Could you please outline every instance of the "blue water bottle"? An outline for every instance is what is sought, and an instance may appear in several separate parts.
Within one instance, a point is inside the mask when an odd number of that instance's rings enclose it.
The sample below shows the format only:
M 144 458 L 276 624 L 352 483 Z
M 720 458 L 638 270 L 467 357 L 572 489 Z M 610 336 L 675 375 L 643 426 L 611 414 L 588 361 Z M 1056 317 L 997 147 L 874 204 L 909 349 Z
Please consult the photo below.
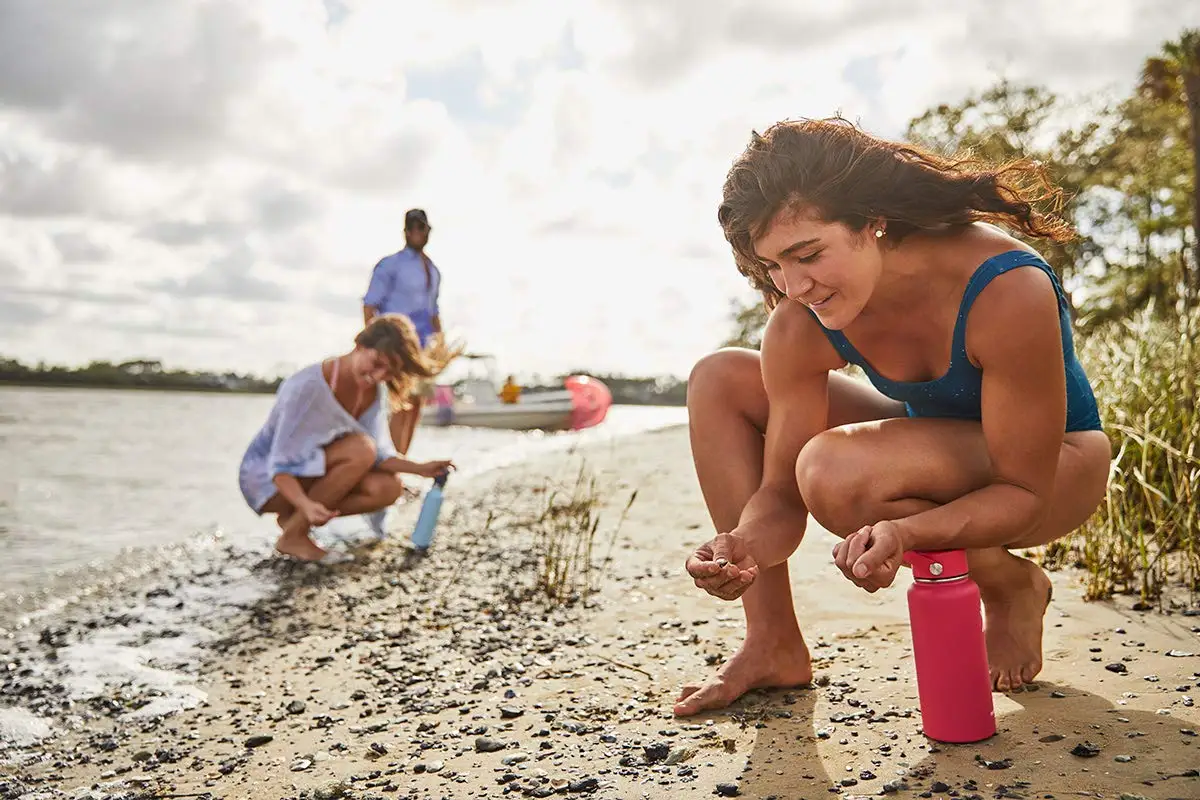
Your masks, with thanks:
M 425 495 L 420 513 L 412 535 L 412 543 L 416 549 L 423 552 L 427 550 L 432 541 L 435 528 L 443 501 L 443 489 L 448 477 L 449 472 L 443 472 L 434 479 L 434 484 Z

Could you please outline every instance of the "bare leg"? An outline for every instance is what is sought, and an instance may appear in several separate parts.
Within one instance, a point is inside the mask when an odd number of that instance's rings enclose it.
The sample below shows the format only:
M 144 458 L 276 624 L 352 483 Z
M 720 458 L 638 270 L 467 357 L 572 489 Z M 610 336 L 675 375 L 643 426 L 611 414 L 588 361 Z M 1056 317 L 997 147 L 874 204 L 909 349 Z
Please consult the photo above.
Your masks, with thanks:
M 406 456 L 410 447 L 422 410 L 423 400 L 419 397 L 411 397 L 412 407 L 408 409 L 394 412 L 389 419 L 389 426 L 394 446 L 402 456 Z
M 764 439 L 768 410 L 758 354 L 753 351 L 725 350 L 706 357 L 694 368 L 688 384 L 688 405 L 692 452 L 701 489 L 717 532 L 735 529 L 745 504 L 761 483 L 764 454 Z M 708 709 L 724 707 L 751 689 L 804 685 L 812 680 L 811 660 L 794 611 L 786 562 L 764 570 L 741 598 L 747 625 L 746 639 L 736 653 L 705 684 L 685 686 L 675 707 L 675 715 L 686 716 Z M 871 419 L 897 413 L 902 409 L 870 388 L 838 373 L 830 376 L 830 414 L 834 421 Z
M 1050 579 L 1038 565 L 1003 548 L 969 551 L 969 567 L 982 595 L 992 684 L 999 691 L 1012 691 L 1032 682 L 1041 671 L 1043 664 L 1042 644 L 1044 617 L 1050 602 L 1052 589 Z
M 405 488 L 403 481 L 398 475 L 377 470 L 371 470 L 335 508 L 340 515 L 353 515 L 370 513 L 390 506 L 396 502 L 403 493 Z M 277 513 L 277 523 L 281 529 L 286 527 L 288 521 L 296 511 L 281 495 L 275 495 L 263 510 L 264 513 Z M 313 484 L 313 479 L 305 479 L 301 481 L 306 490 Z
M 372 470 L 363 479 L 337 506 L 339 513 L 345 515 L 367 514 L 391 506 L 398 500 L 404 489 L 403 481 L 396 474 Z
M 276 514 L 276 522 L 282 532 L 288 521 L 296 512 L 296 508 L 280 494 L 274 494 L 261 509 L 262 514 L 272 513 Z M 316 479 L 312 478 L 298 478 L 299 482 L 306 495 Z
M 375 458 L 374 444 L 367 437 L 360 435 L 348 435 L 337 440 L 326 447 L 326 474 L 314 481 L 306 493 L 311 499 L 329 508 L 336 508 L 370 470 Z M 276 551 L 304 560 L 320 560 L 327 552 L 314 543 L 309 536 L 311 526 L 303 514 L 293 513 L 283 522 L 281 535 L 276 543 Z
M 948 502 L 990 483 L 993 471 L 980 424 L 968 421 L 905 419 L 845 426 L 822 434 L 806 446 L 797 464 L 797 479 L 811 515 L 830 531 L 843 536 L 879 520 L 903 518 Z M 983 598 L 993 686 L 1004 692 L 1032 681 L 1041 670 L 1043 619 L 1049 600 L 1051 584 L 1045 573 L 1035 564 L 999 547 L 968 551 L 971 572 Z M 1070 533 L 1088 519 L 1103 498 L 1111 452 L 1106 436 L 1096 431 L 1065 434 L 1047 519 L 1027 540 L 1011 543 L 1014 549 L 1040 546 Z

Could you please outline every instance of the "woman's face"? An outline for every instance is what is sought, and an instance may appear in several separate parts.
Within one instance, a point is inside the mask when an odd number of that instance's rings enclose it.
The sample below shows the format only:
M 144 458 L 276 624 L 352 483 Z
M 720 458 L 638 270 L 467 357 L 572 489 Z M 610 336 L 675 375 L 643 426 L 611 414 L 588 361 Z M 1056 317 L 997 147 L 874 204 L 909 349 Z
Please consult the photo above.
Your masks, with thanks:
M 391 376 L 391 364 L 388 358 L 377 350 L 370 348 L 357 347 L 354 352 L 351 361 L 351 371 L 356 382 L 363 388 L 368 388 L 386 380 Z
M 784 208 L 773 217 L 763 235 L 754 241 L 755 254 L 766 264 L 772 283 L 791 299 L 810 307 L 826 329 L 839 330 L 851 323 L 863 310 L 877 285 L 882 268 L 882 256 L 874 234 L 875 226 L 871 225 L 856 233 L 844 224 L 822 222 L 815 213 Z

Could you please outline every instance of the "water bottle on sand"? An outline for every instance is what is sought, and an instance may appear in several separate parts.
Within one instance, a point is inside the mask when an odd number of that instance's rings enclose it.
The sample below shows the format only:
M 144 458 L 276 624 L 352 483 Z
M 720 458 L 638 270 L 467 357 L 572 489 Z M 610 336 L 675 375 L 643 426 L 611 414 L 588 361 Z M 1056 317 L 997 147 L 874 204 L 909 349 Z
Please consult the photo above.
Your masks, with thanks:
M 967 557 L 964 550 L 907 552 L 904 559 L 912 566 L 914 581 L 907 594 L 921 713 L 925 735 L 935 740 L 948 743 L 970 743 L 986 739 L 996 734 L 996 728 L 979 589 L 968 573 Z
M 420 551 L 426 551 L 431 544 L 443 500 L 443 489 L 448 477 L 448 472 L 443 472 L 434 479 L 434 484 L 426 494 L 412 536 L 412 542 L 415 548 Z

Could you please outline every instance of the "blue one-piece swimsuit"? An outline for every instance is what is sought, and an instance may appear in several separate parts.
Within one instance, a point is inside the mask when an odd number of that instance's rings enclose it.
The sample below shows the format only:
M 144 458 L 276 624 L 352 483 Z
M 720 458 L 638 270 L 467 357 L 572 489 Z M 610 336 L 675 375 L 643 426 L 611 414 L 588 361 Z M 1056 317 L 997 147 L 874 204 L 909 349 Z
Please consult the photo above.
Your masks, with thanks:
M 976 269 L 964 291 L 953 332 L 951 360 L 948 370 L 940 377 L 930 381 L 906 382 L 889 380 L 874 370 L 841 331 L 821 329 L 843 359 L 862 368 L 874 386 L 887 397 L 906 403 L 908 416 L 981 420 L 982 371 L 969 360 L 965 343 L 966 321 L 974 300 L 992 279 L 1012 269 L 1029 266 L 1040 268 L 1050 276 L 1058 296 L 1061 336 L 1065 364 L 1067 412 L 1066 431 L 1101 430 L 1102 426 L 1093 390 L 1075 352 L 1068 301 L 1056 275 L 1046 262 L 1036 255 L 1025 251 L 1013 250 L 989 258 Z

